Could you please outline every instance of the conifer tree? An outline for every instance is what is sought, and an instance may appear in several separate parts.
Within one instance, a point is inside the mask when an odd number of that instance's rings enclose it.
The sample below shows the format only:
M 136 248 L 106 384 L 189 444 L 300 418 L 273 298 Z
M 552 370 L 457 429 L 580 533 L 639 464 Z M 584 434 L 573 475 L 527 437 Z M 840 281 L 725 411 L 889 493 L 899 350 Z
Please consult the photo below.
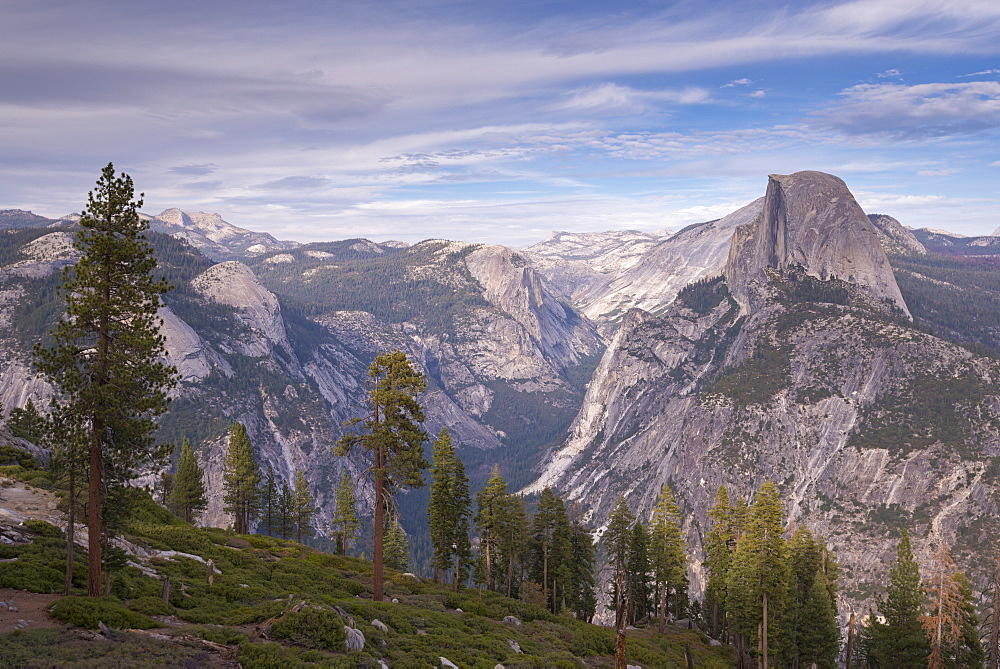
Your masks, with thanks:
M 332 524 L 334 528 L 333 533 L 336 539 L 338 554 L 343 555 L 354 540 L 357 532 L 360 528 L 360 523 L 357 513 L 357 501 L 353 488 L 353 483 L 346 468 L 342 472 L 341 478 L 336 493 L 335 510 Z
M 922 587 L 917 563 L 913 556 L 908 532 L 904 530 L 896 552 L 896 561 L 890 571 L 890 580 L 885 601 L 879 607 L 886 624 L 873 626 L 873 648 L 875 658 L 882 667 L 913 667 L 926 665 L 930 652 L 928 639 L 923 630 L 920 619 L 926 600 Z
M 565 589 L 567 605 L 578 620 L 591 621 L 596 611 L 596 606 L 593 539 L 590 532 L 583 523 L 581 510 L 576 503 L 568 513 L 570 520 L 570 547 L 569 556 L 570 576 Z
M 667 617 L 669 602 L 674 602 L 674 614 L 679 617 L 686 606 L 688 584 L 686 546 L 681 530 L 680 512 L 673 493 L 668 485 L 663 485 L 654 511 L 650 545 L 651 563 L 658 595 L 657 602 L 661 632 Z
M 186 437 L 182 441 L 180 456 L 167 502 L 169 508 L 187 523 L 194 523 L 197 518 L 207 507 L 206 491 L 203 480 L 203 472 Z
M 975 603 L 967 580 L 954 563 L 946 544 L 942 543 L 935 553 L 931 569 L 925 584 L 928 600 L 927 612 L 921 619 L 930 642 L 929 669 L 940 669 L 947 666 L 980 666 L 984 656 L 978 633 L 979 622 L 975 612 Z
M 637 520 L 633 523 L 630 533 L 627 567 L 630 581 L 629 588 L 631 595 L 631 605 L 628 612 L 628 623 L 633 624 L 638 620 L 645 617 L 648 613 L 650 601 L 650 585 L 649 533 L 643 524 Z
M 531 537 L 529 543 L 529 573 L 531 580 L 542 586 L 543 595 L 550 609 L 552 605 L 551 590 L 552 579 L 556 572 L 557 565 L 552 562 L 553 552 L 553 535 L 556 527 L 557 517 L 557 506 L 563 506 L 561 502 L 547 485 L 541 492 L 535 514 L 531 522 Z
M 555 497 L 554 514 L 550 547 L 550 556 L 549 573 L 551 582 L 549 607 L 553 614 L 558 614 L 567 601 L 567 594 L 572 585 L 574 577 L 574 567 L 571 563 L 572 555 L 572 529 L 570 525 L 565 504 L 561 498 Z
M 168 402 L 167 392 L 176 382 L 176 369 L 163 363 L 164 343 L 156 316 L 162 294 L 170 289 L 166 281 L 153 279 L 157 259 L 142 233 L 149 225 L 138 216 L 142 195 L 135 200 L 133 182 L 126 173 L 117 178 L 111 162 L 103 169 L 80 220 L 74 246 L 82 255 L 76 264 L 64 268 L 59 292 L 66 302 L 66 313 L 52 332 L 54 344 L 51 348 L 35 345 L 36 366 L 61 393 L 64 420 L 73 424 L 73 431 L 88 435 L 89 464 L 88 483 L 88 542 L 89 548 L 88 595 L 101 596 L 103 520 L 112 507 L 105 505 L 109 494 L 152 465 L 159 464 L 168 452 L 154 444 L 155 418 L 165 412 Z
M 708 514 L 710 529 L 705 539 L 705 567 L 708 572 L 708 582 L 706 588 L 706 599 L 711 611 L 712 637 L 718 639 L 724 625 L 726 603 L 725 599 L 729 569 L 735 544 L 732 515 L 733 511 L 726 488 L 721 485 L 715 497 L 715 502 Z
M 261 512 L 265 534 L 269 535 L 273 535 L 279 493 L 273 469 L 269 464 L 262 493 Z
M 246 534 L 250 532 L 250 528 L 259 515 L 261 496 L 260 492 L 261 474 L 245 426 L 238 422 L 231 427 L 229 444 L 224 463 L 223 485 L 224 493 L 224 511 L 233 516 L 234 529 L 237 534 Z
M 477 511 L 474 521 L 480 538 L 480 552 L 485 585 L 490 590 L 496 590 L 496 577 L 495 570 L 498 563 L 499 549 L 506 515 L 509 511 L 509 503 L 507 499 L 507 486 L 499 471 L 498 465 L 494 465 L 493 471 L 484 488 L 476 495 Z
M 471 499 L 463 464 L 456 454 L 454 446 L 447 430 L 443 428 L 433 445 L 433 464 L 431 470 L 430 498 L 428 508 L 431 542 L 434 554 L 433 564 L 443 586 L 447 570 L 454 568 L 454 584 L 457 592 L 459 582 L 465 580 L 471 560 L 471 545 L 469 537 L 471 510 Z
M 726 600 L 733 627 L 743 638 L 756 642 L 762 665 L 768 666 L 771 651 L 780 640 L 777 612 L 782 612 L 786 603 L 789 575 L 788 561 L 783 532 L 783 514 L 781 502 L 773 482 L 766 481 L 758 491 L 746 527 L 745 534 L 738 541 L 729 575 Z
M 424 484 L 422 472 L 429 465 L 423 457 L 423 445 L 428 438 L 419 425 L 424 419 L 424 411 L 415 398 L 426 386 L 425 377 L 413 368 L 403 352 L 396 350 L 377 356 L 367 372 L 373 386 L 369 394 L 371 410 L 366 419 L 352 419 L 351 425 L 362 424 L 363 434 L 346 433 L 338 442 L 335 453 L 346 456 L 356 445 L 364 448 L 371 457 L 375 481 L 375 530 L 373 564 L 374 572 L 373 599 L 378 602 L 383 600 L 384 541 L 386 497 L 397 487 L 410 488 L 420 487 Z
M 833 669 L 837 667 L 837 658 L 840 646 L 840 633 L 836 615 L 836 606 L 830 595 L 830 590 L 826 575 L 821 568 L 817 568 L 804 599 L 801 609 L 801 618 L 803 622 L 796 637 L 798 643 L 796 665 L 806 667 L 815 665 L 822 669 Z
M 627 612 L 631 602 L 631 596 L 629 588 L 628 561 L 631 536 L 630 528 L 634 520 L 623 494 L 619 499 L 609 519 L 606 531 L 604 536 L 609 565 L 612 571 L 612 600 L 615 611 L 616 631 L 616 650 L 615 657 L 616 667 L 626 667 L 626 645 L 625 632 Z
M 293 492 L 293 510 L 296 539 L 301 544 L 304 538 L 314 535 L 314 529 L 311 524 L 316 510 L 313 506 L 313 495 L 302 471 L 297 471 Z
M 397 571 L 404 572 L 408 570 L 408 545 L 407 536 L 398 519 L 394 514 L 390 514 L 392 519 L 385 533 L 385 563 L 388 567 Z
M 281 539 L 287 539 L 295 532 L 295 525 L 294 521 L 295 515 L 294 495 L 287 482 L 283 481 L 281 486 L 281 490 L 278 497 L 277 512 L 277 521 L 275 529 Z
M 23 408 L 13 408 L 10 412 L 7 423 L 13 435 L 37 445 L 44 445 L 46 441 L 46 435 L 48 431 L 48 421 L 38 410 L 30 397 Z
M 521 583 L 526 562 L 527 542 L 529 527 L 523 497 L 516 495 L 508 495 L 506 499 L 505 522 L 501 530 L 501 536 L 498 545 L 502 561 L 506 566 L 506 593 L 508 597 L 516 596 Z

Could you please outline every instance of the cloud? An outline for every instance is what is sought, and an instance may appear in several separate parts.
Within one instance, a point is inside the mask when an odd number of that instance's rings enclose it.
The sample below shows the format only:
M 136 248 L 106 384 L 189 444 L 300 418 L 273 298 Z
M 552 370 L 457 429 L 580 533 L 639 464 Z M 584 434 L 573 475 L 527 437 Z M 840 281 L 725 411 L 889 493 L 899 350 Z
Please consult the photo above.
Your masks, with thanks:
M 1000 167 L 1000 160 L 992 162 L 988 165 L 991 167 Z
M 954 83 L 933 83 L 908 86 L 897 84 L 862 84 L 840 91 L 842 99 L 817 114 L 821 125 L 849 135 L 882 135 L 903 138 L 921 138 L 970 133 L 1000 127 L 1000 82 L 984 82 Z
M 723 86 L 723 88 L 727 88 L 731 87 L 749 85 L 753 83 L 752 79 L 746 78 L 742 78 L 731 81 Z
M 968 74 L 958 75 L 959 78 L 964 78 L 996 74 L 1000 74 L 1000 69 L 988 69 L 986 70 Z
M 898 78 L 902 76 L 902 72 L 898 69 L 892 68 L 876 74 L 876 77 L 881 78 Z
M 330 185 L 331 181 L 326 178 L 311 176 L 290 176 L 257 185 L 256 188 L 278 190 L 310 190 L 324 187 Z
M 604 83 L 599 85 L 570 91 L 568 99 L 556 105 L 554 109 L 567 110 L 602 110 L 639 113 L 661 103 L 680 104 L 697 104 L 709 101 L 709 94 L 707 90 L 697 87 L 688 87 L 676 90 L 642 90 L 611 83 Z
M 192 176 L 204 176 L 210 174 L 218 169 L 217 165 L 213 163 L 206 163 L 204 164 L 192 164 L 168 167 L 168 169 L 171 173 Z
M 766 95 L 766 90 L 760 89 L 749 94 L 748 97 L 755 98 L 764 98 Z
M 919 176 L 935 177 L 940 176 L 950 176 L 958 173 L 962 170 L 955 168 L 943 168 L 941 169 L 935 169 L 921 170 L 916 173 Z

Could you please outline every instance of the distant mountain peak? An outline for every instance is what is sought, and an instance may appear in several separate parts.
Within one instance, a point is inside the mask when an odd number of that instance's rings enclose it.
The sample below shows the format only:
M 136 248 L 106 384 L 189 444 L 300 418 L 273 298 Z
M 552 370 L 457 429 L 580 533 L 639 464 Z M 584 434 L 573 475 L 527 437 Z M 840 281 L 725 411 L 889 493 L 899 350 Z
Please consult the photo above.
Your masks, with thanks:
M 150 227 L 153 231 L 165 233 L 185 240 L 213 260 L 220 261 L 250 257 L 276 251 L 287 250 L 301 245 L 297 242 L 280 241 L 267 233 L 257 232 L 238 227 L 227 222 L 218 213 L 186 212 L 177 208 L 169 208 L 157 215 L 150 217 Z
M 879 300 L 888 300 L 909 315 L 875 227 L 858 204 L 843 180 L 833 175 L 814 171 L 805 171 L 787 175 L 770 175 L 762 210 L 752 223 L 736 228 L 725 273 L 731 291 L 744 313 L 752 313 L 762 304 L 760 287 L 767 283 L 765 268 L 788 269 L 799 267 L 808 275 L 824 280 L 835 278 L 860 287 Z

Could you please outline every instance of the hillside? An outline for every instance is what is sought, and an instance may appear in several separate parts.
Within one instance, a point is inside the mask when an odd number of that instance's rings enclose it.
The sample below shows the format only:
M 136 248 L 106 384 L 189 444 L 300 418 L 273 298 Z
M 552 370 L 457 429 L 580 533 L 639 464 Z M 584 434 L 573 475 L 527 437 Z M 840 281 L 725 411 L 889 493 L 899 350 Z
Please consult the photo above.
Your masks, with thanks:
M 541 607 L 488 592 L 445 590 L 410 574 L 388 572 L 385 602 L 371 602 L 371 564 L 363 560 L 327 554 L 292 542 L 255 535 L 238 536 L 222 530 L 193 528 L 175 519 L 147 498 L 135 500 L 140 508 L 125 530 L 126 566 L 114 569 L 109 596 L 95 601 L 83 597 L 41 598 L 52 607 L 49 619 L 36 615 L 19 630 L 0 635 L 0 666 L 31 667 L 85 663 L 104 665 L 233 666 L 236 661 L 246 668 L 284 666 L 377 667 L 613 667 L 614 631 L 549 613 Z M 58 526 L 62 515 L 47 509 L 51 493 L 0 477 L 0 533 L 7 535 L 15 513 L 25 519 L 15 543 L 0 545 L 0 589 L 11 586 L 39 593 L 57 592 L 62 586 L 61 565 L 64 541 L 59 527 L 34 517 L 33 508 Z M 698 667 L 729 667 L 731 655 L 728 647 L 712 647 L 701 632 L 670 627 L 664 635 L 638 628 L 628 633 L 629 661 L 641 667 L 682 666 L 687 645 Z M 5 508 L 25 493 L 41 501 L 34 505 L 18 502 L 20 512 Z M 79 559 L 74 585 L 81 588 L 85 580 L 85 559 Z M 16 593 L 13 599 L 24 607 L 34 601 L 30 594 Z

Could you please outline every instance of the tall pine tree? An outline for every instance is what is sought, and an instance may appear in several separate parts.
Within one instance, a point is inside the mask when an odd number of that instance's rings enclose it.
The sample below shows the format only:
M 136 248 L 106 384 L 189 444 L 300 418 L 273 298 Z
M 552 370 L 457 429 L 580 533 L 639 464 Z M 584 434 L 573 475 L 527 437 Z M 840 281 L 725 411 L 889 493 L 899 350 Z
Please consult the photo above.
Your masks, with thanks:
M 73 424 L 72 431 L 87 434 L 89 455 L 88 492 L 88 542 L 89 548 L 88 595 L 101 596 L 103 522 L 111 511 L 127 512 L 106 504 L 109 495 L 168 454 L 154 444 L 155 418 L 167 409 L 167 392 L 176 382 L 176 369 L 163 363 L 164 338 L 159 332 L 160 295 L 170 289 L 165 280 L 153 279 L 157 261 L 143 233 L 149 226 L 139 215 L 143 195 L 135 199 L 132 179 L 124 173 L 117 177 L 111 162 L 102 171 L 80 219 L 74 246 L 82 255 L 75 264 L 64 269 L 59 293 L 66 302 L 66 313 L 52 332 L 53 347 L 36 346 L 34 350 L 38 370 L 45 374 L 61 395 L 64 419 Z
M 712 634 L 713 638 L 723 637 L 726 604 L 725 600 L 729 569 L 736 542 L 733 527 L 733 511 L 727 490 L 724 486 L 720 486 L 713 505 L 708 514 L 710 528 L 704 542 L 705 558 L 705 567 L 708 572 L 708 580 L 706 588 L 706 600 L 710 609 Z
M 625 628 L 628 610 L 631 606 L 631 581 L 628 570 L 628 562 L 631 540 L 631 529 L 634 519 L 624 497 L 620 496 L 609 518 L 604 537 L 608 562 L 612 572 L 612 601 L 615 612 L 616 634 L 616 644 L 615 659 L 616 667 L 625 667 L 627 663 Z
M 182 441 L 180 456 L 176 472 L 173 478 L 171 490 L 167 502 L 168 508 L 181 518 L 188 523 L 194 523 L 200 513 L 204 511 L 207 507 L 206 491 L 203 480 L 203 472 L 186 437 Z
M 672 491 L 668 485 L 663 485 L 654 512 L 652 521 L 650 551 L 652 567 L 657 594 L 657 605 L 661 632 L 667 617 L 670 603 L 674 603 L 674 616 L 681 617 L 687 604 L 687 590 L 688 584 L 686 546 L 681 530 L 680 511 Z
M 261 505 L 261 518 L 265 534 L 270 535 L 274 535 L 274 527 L 279 493 L 273 469 L 270 465 L 268 467 L 262 492 Z
M 506 483 L 500 474 L 498 466 L 494 465 L 493 471 L 484 488 L 476 495 L 477 511 L 474 521 L 480 538 L 480 552 L 485 584 L 489 590 L 496 590 L 496 571 L 498 563 L 499 550 L 504 524 L 509 508 Z
M 428 438 L 420 426 L 426 416 L 416 398 L 426 387 L 425 377 L 415 370 L 403 352 L 395 350 L 378 356 L 369 368 L 368 374 L 372 387 L 369 393 L 370 412 L 365 419 L 354 419 L 349 424 L 362 426 L 362 434 L 347 433 L 338 442 L 335 452 L 339 455 L 347 455 L 356 445 L 365 449 L 372 460 L 371 470 L 375 479 L 375 528 L 373 566 L 374 575 L 373 596 L 374 601 L 382 601 L 384 593 L 384 542 L 386 498 L 396 488 L 416 488 L 424 485 L 422 472 L 429 466 L 423 456 L 423 445 Z
M 223 486 L 224 511 L 233 516 L 233 527 L 237 534 L 249 534 L 251 525 L 256 521 L 260 511 L 261 491 L 260 492 L 261 474 L 245 426 L 238 422 L 231 427 L 229 444 L 224 463 Z
M 469 535 L 471 511 L 471 499 L 463 464 L 457 455 L 449 433 L 443 427 L 433 445 L 430 493 L 428 512 L 434 567 L 443 585 L 448 569 L 453 569 L 453 581 L 457 592 L 459 583 L 466 579 L 471 562 L 471 545 Z
M 879 607 L 886 623 L 873 625 L 873 654 L 881 667 L 914 667 L 927 665 L 930 652 L 929 639 L 922 628 L 920 617 L 927 599 L 922 588 L 918 565 L 913 555 L 908 532 L 904 530 L 896 552 L 896 561 L 890 571 L 890 580 L 885 600 Z
M 353 483 L 346 468 L 342 472 L 342 473 L 335 497 L 335 508 L 333 522 L 333 534 L 336 540 L 338 554 L 344 555 L 349 547 L 353 542 L 360 527 L 360 521 L 357 514 L 357 501 L 353 487 Z
M 738 541 L 729 575 L 726 600 L 734 631 L 755 644 L 763 665 L 768 666 L 772 651 L 780 642 L 781 636 L 778 622 L 786 604 L 789 576 L 788 558 L 783 534 L 783 513 L 781 501 L 773 482 L 766 481 L 758 491 L 743 536 Z
M 303 537 L 308 537 L 313 535 L 312 519 L 316 510 L 313 506 L 313 495 L 302 471 L 297 471 L 293 492 L 294 521 L 297 541 L 302 544 Z

